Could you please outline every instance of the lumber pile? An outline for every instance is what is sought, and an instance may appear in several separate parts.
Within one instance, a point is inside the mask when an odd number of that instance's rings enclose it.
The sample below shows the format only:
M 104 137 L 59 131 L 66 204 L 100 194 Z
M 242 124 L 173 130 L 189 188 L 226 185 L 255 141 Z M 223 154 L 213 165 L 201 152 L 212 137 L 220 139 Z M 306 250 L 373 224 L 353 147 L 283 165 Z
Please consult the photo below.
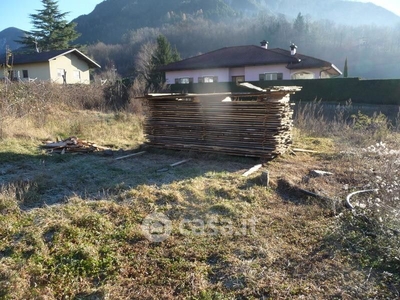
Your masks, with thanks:
M 109 150 L 109 148 L 103 147 L 96 144 L 95 143 L 80 139 L 76 137 L 70 137 L 66 139 L 61 141 L 45 141 L 41 147 L 49 153 L 60 153 L 62 154 L 70 152 L 81 153 L 86 153 L 98 151 L 103 150 Z
M 293 112 L 289 97 L 290 93 L 298 92 L 299 87 L 272 87 L 267 90 L 259 90 L 248 93 L 183 94 L 155 94 L 146 96 L 149 114 L 146 121 L 145 130 L 149 145 L 156 147 L 174 149 L 187 149 L 208 152 L 215 152 L 242 156 L 259 157 L 270 159 L 285 152 L 292 142 Z

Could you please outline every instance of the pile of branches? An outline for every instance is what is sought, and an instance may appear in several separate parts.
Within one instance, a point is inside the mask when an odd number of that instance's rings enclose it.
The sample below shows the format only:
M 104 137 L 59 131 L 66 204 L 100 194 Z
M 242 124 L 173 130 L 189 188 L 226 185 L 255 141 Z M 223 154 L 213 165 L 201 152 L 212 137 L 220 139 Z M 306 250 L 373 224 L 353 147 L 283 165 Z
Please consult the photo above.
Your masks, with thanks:
M 44 142 L 41 148 L 46 149 L 47 153 L 57 153 L 64 154 L 69 152 L 76 153 L 88 153 L 98 151 L 109 150 L 109 148 L 103 147 L 89 141 L 80 139 L 76 137 L 70 137 L 60 141 L 48 141 Z

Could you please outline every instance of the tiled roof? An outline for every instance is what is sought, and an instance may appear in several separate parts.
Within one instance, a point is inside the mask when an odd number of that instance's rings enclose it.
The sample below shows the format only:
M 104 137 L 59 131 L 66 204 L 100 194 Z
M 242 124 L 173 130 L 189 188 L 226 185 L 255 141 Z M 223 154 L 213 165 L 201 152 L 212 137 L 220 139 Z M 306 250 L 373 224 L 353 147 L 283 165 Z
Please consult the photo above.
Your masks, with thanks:
M 162 71 L 168 71 L 189 70 L 198 69 L 221 68 L 230 68 L 248 66 L 283 64 L 287 64 L 287 69 L 321 68 L 330 67 L 334 66 L 329 62 L 301 54 L 291 55 L 290 51 L 278 48 L 266 49 L 259 46 L 252 45 L 248 46 L 243 46 L 227 47 L 200 55 L 169 64 L 161 68 Z M 340 73 L 335 66 L 335 70 L 336 70 Z
M 36 53 L 38 52 L 26 54 L 20 53 L 15 53 L 13 59 L 13 64 L 16 65 L 47 62 L 60 56 L 65 55 L 69 53 L 73 53 L 88 63 L 91 68 L 99 68 L 100 66 L 94 61 L 85 55 L 77 49 L 71 49 L 67 50 L 55 50 Z

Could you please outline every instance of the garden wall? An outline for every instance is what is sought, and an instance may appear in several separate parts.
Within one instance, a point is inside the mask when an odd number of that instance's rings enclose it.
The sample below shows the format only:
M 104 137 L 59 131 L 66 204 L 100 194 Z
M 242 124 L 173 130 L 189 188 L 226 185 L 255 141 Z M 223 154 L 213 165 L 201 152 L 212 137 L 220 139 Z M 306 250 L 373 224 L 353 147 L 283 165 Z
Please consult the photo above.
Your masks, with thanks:
M 356 103 L 384 105 L 400 105 L 400 79 L 384 80 L 365 80 L 357 78 L 337 78 L 335 79 L 296 80 L 259 81 L 251 83 L 257 86 L 265 88 L 271 86 L 303 86 L 302 90 L 290 96 L 292 101 L 307 101 L 322 100 L 322 102 L 343 103 L 351 99 L 352 103 Z M 210 93 L 231 91 L 232 92 L 248 92 L 248 89 L 238 86 L 234 83 L 204 83 L 200 84 L 195 84 L 183 85 L 177 84 L 171 85 L 171 92 L 177 92 Z

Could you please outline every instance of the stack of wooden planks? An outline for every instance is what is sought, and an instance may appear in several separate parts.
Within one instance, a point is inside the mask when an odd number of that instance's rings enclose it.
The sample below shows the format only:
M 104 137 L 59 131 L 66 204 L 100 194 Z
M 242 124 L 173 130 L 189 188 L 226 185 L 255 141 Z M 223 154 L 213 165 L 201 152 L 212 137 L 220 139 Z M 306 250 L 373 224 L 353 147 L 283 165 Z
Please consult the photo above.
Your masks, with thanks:
M 109 150 L 109 148 L 103 147 L 96 144 L 95 143 L 80 139 L 76 137 L 70 137 L 66 139 L 61 141 L 45 141 L 41 147 L 45 149 L 49 153 L 58 153 L 63 154 L 69 152 L 82 153 L 86 153 L 103 150 Z
M 293 113 L 289 97 L 292 92 L 299 91 L 298 87 L 273 87 L 269 89 L 255 92 L 245 93 L 188 94 L 156 94 L 147 96 L 148 116 L 145 129 L 149 144 L 155 147 L 171 149 L 187 149 L 208 152 L 215 152 L 242 156 L 259 157 L 270 159 L 285 152 L 288 148 L 292 141 Z

